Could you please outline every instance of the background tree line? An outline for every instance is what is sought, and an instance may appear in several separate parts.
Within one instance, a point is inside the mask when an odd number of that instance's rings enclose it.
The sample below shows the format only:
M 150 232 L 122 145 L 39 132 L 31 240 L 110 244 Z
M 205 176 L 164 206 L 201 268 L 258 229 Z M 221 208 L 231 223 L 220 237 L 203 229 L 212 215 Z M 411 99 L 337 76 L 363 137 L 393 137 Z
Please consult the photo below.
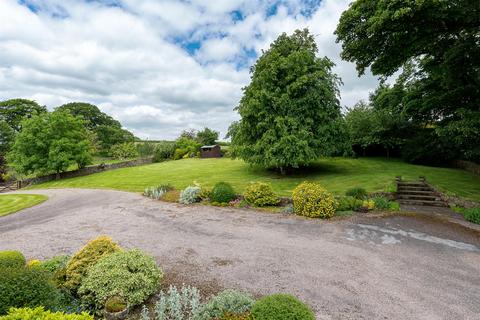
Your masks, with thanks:
M 81 168 L 92 163 L 93 155 L 104 156 L 110 156 L 116 145 L 134 141 L 135 137 L 132 133 L 122 128 L 119 122 L 101 111 L 96 106 L 86 103 L 70 103 L 57 107 L 53 112 L 48 112 L 45 106 L 41 106 L 34 101 L 23 99 L 11 99 L 0 103 L 0 152 L 3 165 L 2 174 L 5 174 L 5 162 L 19 174 L 44 174 L 54 172 L 58 173 L 64 171 L 73 166 Z

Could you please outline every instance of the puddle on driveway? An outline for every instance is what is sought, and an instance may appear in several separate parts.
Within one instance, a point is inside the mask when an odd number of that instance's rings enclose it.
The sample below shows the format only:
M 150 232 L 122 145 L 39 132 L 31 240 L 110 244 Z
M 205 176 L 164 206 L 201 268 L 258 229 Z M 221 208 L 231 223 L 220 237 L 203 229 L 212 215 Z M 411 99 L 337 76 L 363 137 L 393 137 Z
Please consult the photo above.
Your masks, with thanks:
M 386 245 L 394 245 L 401 244 L 403 240 L 413 239 L 439 245 L 447 246 L 453 248 L 475 252 L 480 252 L 480 248 L 474 245 L 463 242 L 442 238 L 411 230 L 407 231 L 396 228 L 390 228 L 364 224 L 356 224 L 356 228 L 346 228 L 346 239 L 352 241 L 359 241 L 357 240 L 366 241 L 373 245 L 379 244 Z

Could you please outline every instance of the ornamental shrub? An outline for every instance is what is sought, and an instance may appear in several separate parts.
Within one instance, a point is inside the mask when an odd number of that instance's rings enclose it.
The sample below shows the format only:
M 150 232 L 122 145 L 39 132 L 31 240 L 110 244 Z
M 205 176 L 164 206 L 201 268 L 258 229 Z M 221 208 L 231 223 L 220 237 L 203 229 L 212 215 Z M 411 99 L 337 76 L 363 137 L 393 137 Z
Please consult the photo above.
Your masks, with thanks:
M 201 201 L 200 195 L 201 191 L 201 187 L 197 186 L 190 186 L 181 191 L 179 199 L 179 202 L 183 204 L 190 204 Z
M 50 279 L 50 274 L 39 268 L 14 267 L 16 268 L 0 268 L 0 314 L 5 314 L 10 307 L 31 307 L 44 306 L 47 308 L 52 308 L 56 306 L 60 298 L 60 294 Z
M 345 194 L 347 196 L 353 197 L 357 199 L 362 199 L 362 200 L 366 198 L 368 194 L 367 195 L 367 191 L 363 188 L 359 187 L 355 187 L 347 190 Z
M 39 267 L 53 274 L 54 274 L 61 269 L 66 267 L 67 264 L 70 259 L 70 257 L 66 255 L 61 255 L 59 256 L 55 256 L 50 259 L 43 261 L 40 262 Z
M 204 186 L 201 186 L 200 197 L 202 201 L 206 201 L 210 200 L 212 189 L 212 188 Z
M 255 320 L 316 320 L 313 311 L 306 305 L 291 295 L 283 294 L 275 294 L 263 298 L 257 301 L 253 307 L 251 312 L 252 316 Z
M 0 316 L 0 320 L 95 320 L 92 316 L 87 313 L 77 314 L 68 314 L 61 312 L 55 312 L 47 311 L 42 307 L 33 308 L 11 308 L 8 313 L 8 314 L 4 316 Z
M 213 188 L 211 193 L 210 198 L 212 202 L 221 203 L 227 203 L 235 199 L 236 195 L 234 190 L 231 185 L 225 182 L 218 182 Z
M 172 185 L 166 184 L 162 184 L 164 185 L 160 185 L 152 187 L 147 187 L 144 191 L 144 195 L 148 197 L 153 199 L 158 200 L 167 192 L 174 189 Z
M 116 159 L 124 160 L 127 159 L 135 158 L 139 156 L 139 153 L 134 143 L 132 142 L 123 142 L 125 143 L 117 144 L 113 145 L 110 150 L 111 155 Z
M 76 291 L 80 285 L 84 277 L 86 276 L 88 269 L 92 267 L 99 259 L 122 249 L 110 238 L 106 236 L 100 236 L 90 241 L 76 253 L 75 253 L 69 261 L 66 268 L 66 278 L 65 287 L 71 290 Z
M 21 268 L 25 266 L 26 264 L 26 260 L 24 256 L 21 252 L 17 251 L 10 250 L 8 251 L 0 251 L 0 268 Z
M 103 257 L 88 271 L 87 275 L 83 280 L 78 292 L 84 302 L 97 312 L 103 308 L 107 299 L 113 295 L 117 295 L 123 297 L 127 303 L 128 307 L 132 307 L 142 303 L 157 290 L 160 284 L 163 274 L 162 270 L 157 266 L 154 258 L 136 249 L 124 251 L 119 251 Z
M 363 201 L 362 207 L 368 210 L 372 210 L 375 209 L 375 201 L 372 199 L 368 199 Z
M 170 190 L 166 192 L 160 197 L 160 200 L 167 202 L 175 202 L 175 203 L 179 201 L 180 193 L 178 190 Z
M 257 183 L 252 183 L 245 189 L 244 194 L 244 198 L 247 202 L 259 207 L 271 205 L 276 205 L 279 203 L 279 199 L 273 190 L 270 184 L 259 182 L 255 182 Z
M 372 199 L 374 203 L 374 208 L 385 210 L 390 208 L 390 202 L 387 198 L 379 196 L 373 198 Z
M 214 297 L 207 303 L 202 305 L 193 319 L 196 320 L 200 320 L 217 319 L 223 316 L 228 313 L 230 314 L 239 315 L 249 312 L 255 302 L 251 296 L 247 294 L 233 290 L 225 290 Z
M 176 148 L 175 143 L 167 142 L 162 142 L 157 144 L 155 148 L 153 161 L 156 162 L 160 162 L 171 159 L 173 158 L 174 154 Z
M 26 267 L 30 268 L 35 267 L 41 266 L 40 265 L 40 260 L 36 259 L 32 259 L 27 262 Z
M 363 201 L 350 196 L 342 196 L 337 199 L 338 203 L 337 211 L 354 211 L 359 209 L 363 205 Z
M 473 223 L 480 224 L 480 207 L 478 207 L 474 208 L 466 209 L 464 212 L 464 216 L 466 220 L 471 222 Z
M 200 302 L 200 294 L 197 288 L 188 286 L 183 288 L 179 291 L 175 286 L 170 286 L 168 292 L 161 292 L 158 300 L 155 305 L 155 309 L 156 319 L 163 320 L 171 319 L 178 320 L 190 320 L 197 312 Z
M 294 207 L 294 212 L 298 215 L 314 218 L 329 218 L 333 217 L 337 203 L 332 194 L 331 194 L 319 184 L 307 182 L 303 182 L 293 190 L 292 198 Z

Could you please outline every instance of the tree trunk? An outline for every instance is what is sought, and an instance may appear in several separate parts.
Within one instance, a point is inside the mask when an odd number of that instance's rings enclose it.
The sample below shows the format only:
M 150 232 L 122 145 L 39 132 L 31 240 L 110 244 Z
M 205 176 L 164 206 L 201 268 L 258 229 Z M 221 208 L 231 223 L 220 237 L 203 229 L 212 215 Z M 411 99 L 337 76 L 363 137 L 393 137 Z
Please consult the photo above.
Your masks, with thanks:
M 60 178 L 60 173 L 58 170 L 56 173 L 56 180 L 59 180 Z
M 280 170 L 280 174 L 282 175 L 286 175 L 286 171 L 284 167 L 280 167 L 279 170 Z
M 387 159 L 391 158 L 390 157 L 390 154 L 389 149 L 387 146 L 386 151 Z

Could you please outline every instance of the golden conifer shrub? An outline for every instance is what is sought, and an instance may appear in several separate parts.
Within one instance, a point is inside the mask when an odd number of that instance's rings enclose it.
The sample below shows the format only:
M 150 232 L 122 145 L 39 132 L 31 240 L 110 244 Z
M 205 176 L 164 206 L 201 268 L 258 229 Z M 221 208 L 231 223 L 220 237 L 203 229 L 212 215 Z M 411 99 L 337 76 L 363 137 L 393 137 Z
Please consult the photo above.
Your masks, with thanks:
M 295 214 L 313 218 L 320 218 L 327 219 L 334 216 L 337 205 L 337 203 L 333 195 L 320 185 L 320 184 L 308 182 L 303 182 L 293 190 L 292 197 Z

